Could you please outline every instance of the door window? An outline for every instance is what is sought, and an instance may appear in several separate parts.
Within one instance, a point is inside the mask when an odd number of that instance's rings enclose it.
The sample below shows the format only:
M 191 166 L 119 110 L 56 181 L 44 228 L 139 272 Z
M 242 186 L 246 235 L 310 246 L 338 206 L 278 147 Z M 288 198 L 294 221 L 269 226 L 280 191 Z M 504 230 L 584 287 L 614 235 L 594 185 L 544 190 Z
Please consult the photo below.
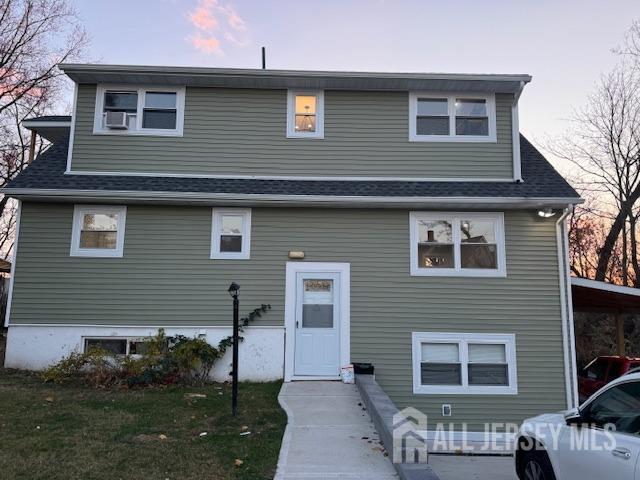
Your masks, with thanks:
M 586 422 L 590 423 L 602 428 L 608 425 L 614 425 L 616 431 L 636 435 L 640 434 L 640 382 L 629 382 L 617 385 L 607 390 L 600 395 L 583 410 L 582 415 Z
M 333 328 L 334 319 L 333 318 L 333 299 L 334 287 L 332 279 L 304 279 L 303 283 L 302 328 Z

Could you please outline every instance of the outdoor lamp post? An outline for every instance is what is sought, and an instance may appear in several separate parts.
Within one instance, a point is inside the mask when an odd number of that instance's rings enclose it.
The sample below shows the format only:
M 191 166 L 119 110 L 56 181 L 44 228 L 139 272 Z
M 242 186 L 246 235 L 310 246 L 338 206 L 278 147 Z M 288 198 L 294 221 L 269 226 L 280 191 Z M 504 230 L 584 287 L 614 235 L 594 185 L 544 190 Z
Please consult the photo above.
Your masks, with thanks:
M 232 365 L 232 416 L 236 416 L 237 414 L 238 379 L 238 364 L 239 330 L 239 308 L 238 291 L 240 287 L 237 283 L 232 282 L 228 289 L 229 294 L 233 299 L 233 347 L 232 354 L 233 352 Z

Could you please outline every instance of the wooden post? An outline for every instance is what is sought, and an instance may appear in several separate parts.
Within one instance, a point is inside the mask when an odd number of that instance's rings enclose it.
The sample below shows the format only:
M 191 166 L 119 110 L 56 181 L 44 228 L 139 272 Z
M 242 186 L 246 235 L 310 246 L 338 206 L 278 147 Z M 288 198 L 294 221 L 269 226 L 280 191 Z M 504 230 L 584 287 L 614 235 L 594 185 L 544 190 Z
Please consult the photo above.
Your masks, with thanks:
M 36 134 L 35 130 L 31 130 L 30 143 L 29 148 L 29 152 L 27 162 L 27 164 L 29 164 L 33 161 L 34 157 L 36 140 Z
M 617 353 L 620 357 L 625 355 L 625 347 L 624 324 L 624 318 L 621 312 L 617 312 L 615 315 L 617 346 Z

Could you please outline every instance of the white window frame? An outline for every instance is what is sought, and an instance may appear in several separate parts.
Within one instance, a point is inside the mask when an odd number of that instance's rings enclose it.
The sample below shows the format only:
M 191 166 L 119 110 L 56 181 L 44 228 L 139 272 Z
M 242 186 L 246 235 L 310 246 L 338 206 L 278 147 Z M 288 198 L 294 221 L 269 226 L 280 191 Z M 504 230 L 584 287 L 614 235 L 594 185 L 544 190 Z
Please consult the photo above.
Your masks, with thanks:
M 422 92 L 409 92 L 409 141 L 414 142 L 490 142 L 497 142 L 496 127 L 496 117 L 495 94 L 446 93 Z M 486 102 L 488 121 L 488 135 L 457 135 L 455 132 L 455 98 L 468 99 L 484 99 Z M 447 99 L 448 103 L 449 135 L 421 135 L 417 134 L 417 122 L 418 100 L 423 98 Z
M 470 394 L 493 395 L 514 395 L 518 393 L 517 379 L 516 340 L 514 334 L 462 333 L 420 332 L 412 332 L 413 394 Z M 456 343 L 459 347 L 462 385 L 421 385 L 421 371 L 422 351 L 420 346 L 424 343 Z M 505 345 L 505 356 L 508 366 L 508 386 L 468 385 L 468 344 L 489 344 L 500 344 Z
M 126 206 L 84 205 L 75 205 L 74 209 L 72 231 L 70 256 L 77 257 L 108 257 L 119 258 L 123 256 L 126 222 Z M 84 215 L 92 213 L 99 214 L 118 214 L 118 219 L 116 241 L 116 249 L 91 248 L 80 248 L 80 239 Z
M 469 277 L 506 277 L 506 256 L 505 249 L 504 216 L 502 212 L 419 212 L 415 211 L 409 213 L 410 231 L 410 276 L 446 276 Z M 460 224 L 462 220 L 486 220 L 494 222 L 494 231 L 497 248 L 497 269 L 461 268 L 461 247 Z M 454 259 L 454 268 L 421 268 L 418 264 L 418 220 L 445 220 L 450 222 L 452 226 L 452 232 Z
M 287 138 L 299 138 L 320 139 L 324 139 L 324 91 L 320 90 L 288 90 L 287 95 Z M 295 97 L 299 95 L 310 96 L 316 96 L 317 101 L 316 106 L 316 132 L 300 132 L 295 130 Z
M 251 209 L 227 208 L 214 208 L 212 211 L 211 248 L 211 259 L 250 259 L 251 231 Z M 222 217 L 226 214 L 242 216 L 243 220 L 242 245 L 241 252 L 220 252 L 220 244 Z
M 83 353 L 87 353 L 86 345 L 88 340 L 107 340 L 126 341 L 125 354 L 116 354 L 122 356 L 127 356 L 132 355 L 135 357 L 140 357 L 140 354 L 130 354 L 131 347 L 131 343 L 147 341 L 152 337 L 140 337 L 104 336 L 82 336 L 82 349 Z
M 143 136 L 183 136 L 185 101 L 185 87 L 153 85 L 144 85 L 144 86 L 120 84 L 101 84 L 97 86 L 94 118 L 93 135 L 120 135 Z M 137 110 L 134 128 L 124 129 L 110 129 L 103 126 L 104 122 L 104 114 L 103 110 L 104 106 L 105 93 L 110 90 L 137 92 Z M 176 129 L 161 129 L 143 128 L 143 114 L 145 102 L 145 96 L 147 91 L 176 93 Z

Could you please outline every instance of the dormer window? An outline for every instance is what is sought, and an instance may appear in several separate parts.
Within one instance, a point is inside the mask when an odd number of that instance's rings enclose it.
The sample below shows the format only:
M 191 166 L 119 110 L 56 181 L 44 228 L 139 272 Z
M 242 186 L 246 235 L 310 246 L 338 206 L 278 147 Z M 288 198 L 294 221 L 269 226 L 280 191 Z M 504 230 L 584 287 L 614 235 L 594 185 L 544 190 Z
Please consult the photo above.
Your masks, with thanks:
M 496 126 L 495 97 L 491 95 L 433 94 L 409 93 L 409 128 L 409 141 L 440 142 L 496 142 Z
M 288 91 L 287 119 L 287 137 L 292 138 L 324 138 L 324 96 L 322 91 Z
M 185 88 L 157 87 L 105 86 L 100 85 L 97 89 L 94 125 L 94 134 L 145 135 L 170 136 L 182 136 L 183 128 Z

